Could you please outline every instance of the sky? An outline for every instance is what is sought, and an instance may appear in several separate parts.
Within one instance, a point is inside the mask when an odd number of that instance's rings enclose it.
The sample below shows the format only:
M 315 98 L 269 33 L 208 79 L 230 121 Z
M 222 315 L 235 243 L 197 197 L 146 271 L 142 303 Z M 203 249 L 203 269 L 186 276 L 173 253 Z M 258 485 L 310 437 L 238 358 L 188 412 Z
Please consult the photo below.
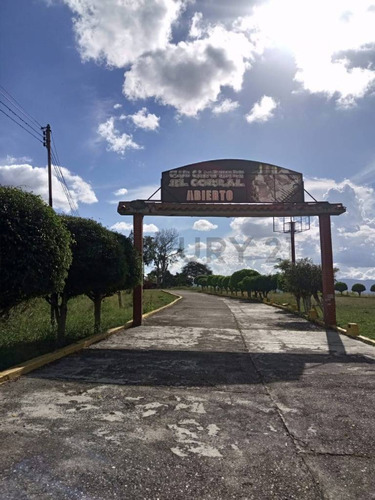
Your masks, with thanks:
M 39 126 L 51 125 L 55 156 L 80 215 L 99 221 L 105 226 L 129 235 L 133 219 L 116 214 L 118 201 L 148 198 L 160 185 L 161 172 L 199 161 L 234 158 L 270 163 L 303 173 L 306 190 L 319 200 L 344 203 L 348 212 L 332 219 L 334 257 L 339 279 L 375 280 L 375 0 L 183 0 L 1 0 L 0 9 L 0 185 L 16 185 L 47 198 L 47 152 L 41 143 L 12 121 L 11 95 L 29 115 L 19 114 L 39 132 Z M 287 258 L 290 252 L 288 235 L 273 232 L 273 219 L 146 217 L 145 232 L 150 235 L 163 228 L 177 228 L 185 251 L 183 260 L 172 268 L 174 272 L 191 259 L 206 263 L 218 274 L 228 274 L 247 266 L 265 273 L 272 272 L 277 258 Z M 320 263 L 319 233 L 316 218 L 311 218 L 309 230 L 296 235 L 297 258 L 308 257 Z M 60 183 L 53 179 L 54 209 L 69 214 L 70 208 Z

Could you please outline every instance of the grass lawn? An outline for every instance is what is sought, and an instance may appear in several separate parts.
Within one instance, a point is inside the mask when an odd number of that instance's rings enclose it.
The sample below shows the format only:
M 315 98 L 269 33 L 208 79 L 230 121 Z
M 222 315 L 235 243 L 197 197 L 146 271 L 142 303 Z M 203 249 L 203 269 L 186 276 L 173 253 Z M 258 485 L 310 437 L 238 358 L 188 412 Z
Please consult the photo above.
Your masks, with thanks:
M 55 349 L 56 336 L 50 325 L 50 307 L 44 299 L 34 299 L 13 309 L 9 317 L 5 320 L 0 320 L 0 371 Z M 80 296 L 68 301 L 68 315 L 66 333 L 66 339 L 68 344 L 89 336 L 93 335 L 94 331 L 93 325 L 94 321 L 93 304 L 86 296 Z M 104 299 L 102 306 L 102 331 L 123 325 L 132 318 L 132 294 L 122 292 L 122 308 L 119 307 L 119 301 L 117 295 Z M 149 312 L 173 301 L 174 297 L 160 290 L 144 290 L 144 313 Z
M 336 295 L 336 308 L 337 322 L 338 326 L 345 328 L 349 322 L 357 323 L 359 326 L 360 334 L 369 338 L 375 340 L 375 296 L 366 295 L 361 297 L 357 295 Z M 283 303 L 296 304 L 294 297 L 290 294 L 286 293 L 270 293 L 269 296 L 274 302 L 282 304 Z

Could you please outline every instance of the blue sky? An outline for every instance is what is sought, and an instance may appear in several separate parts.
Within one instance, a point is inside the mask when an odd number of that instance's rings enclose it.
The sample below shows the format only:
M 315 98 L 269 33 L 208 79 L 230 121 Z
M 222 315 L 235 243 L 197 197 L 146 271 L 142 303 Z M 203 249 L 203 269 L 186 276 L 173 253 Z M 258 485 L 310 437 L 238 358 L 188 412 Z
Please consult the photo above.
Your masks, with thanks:
M 342 277 L 357 279 L 375 279 L 375 148 L 374 135 L 375 87 L 375 2 L 370 0 L 311 1 L 303 0 L 224 1 L 134 0 L 130 2 L 113 0 L 2 0 L 0 8 L 0 84 L 42 125 L 50 123 L 63 172 L 81 216 L 93 218 L 128 235 L 131 219 L 119 216 L 116 211 L 119 200 L 147 197 L 158 187 L 162 171 L 200 161 L 221 158 L 239 158 L 271 163 L 303 173 L 307 189 L 318 199 L 345 203 L 348 214 L 333 220 L 335 262 Z M 287 236 L 272 233 L 272 220 L 224 219 L 151 218 L 146 220 L 148 231 L 175 226 L 184 240 L 187 258 L 196 256 L 206 263 L 208 249 L 217 244 L 221 252 L 208 258 L 213 271 L 225 274 L 246 265 L 267 272 L 272 271 L 274 256 L 285 257 L 289 252 Z M 46 197 L 46 149 L 1 113 L 0 118 L 0 183 L 21 186 Z M 297 236 L 297 257 L 309 256 L 319 263 L 319 242 L 316 221 L 312 219 L 311 230 Z M 55 207 L 59 210 L 69 210 L 63 191 L 56 182 Z M 229 237 L 245 245 L 244 261 L 240 263 L 237 252 Z M 224 238 L 224 246 L 214 242 L 214 238 Z M 9 104 L 2 93 L 1 100 Z

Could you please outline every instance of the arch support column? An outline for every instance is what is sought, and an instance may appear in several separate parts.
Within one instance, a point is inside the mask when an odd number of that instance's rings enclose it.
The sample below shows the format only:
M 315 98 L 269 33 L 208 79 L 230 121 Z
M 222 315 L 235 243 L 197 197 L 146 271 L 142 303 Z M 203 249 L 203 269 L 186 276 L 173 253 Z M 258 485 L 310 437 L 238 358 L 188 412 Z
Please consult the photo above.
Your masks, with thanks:
M 133 321 L 132 325 L 133 327 L 142 325 L 143 301 L 143 214 L 133 214 L 133 221 L 134 246 L 139 255 L 141 262 L 141 283 L 134 288 L 133 293 Z
M 331 228 L 331 222 L 329 214 L 323 214 L 319 216 L 321 252 L 322 274 L 323 296 L 323 300 L 324 322 L 326 326 L 336 326 L 336 311 L 335 298 L 334 283 L 333 260 Z

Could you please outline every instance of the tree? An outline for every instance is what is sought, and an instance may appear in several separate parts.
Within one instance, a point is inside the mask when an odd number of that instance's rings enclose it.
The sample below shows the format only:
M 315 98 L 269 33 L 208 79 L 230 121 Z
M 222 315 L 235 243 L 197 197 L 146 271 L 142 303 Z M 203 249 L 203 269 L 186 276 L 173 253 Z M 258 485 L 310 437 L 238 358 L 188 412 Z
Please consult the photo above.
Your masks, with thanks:
M 0 299 L 0 315 L 6 315 L 12 307 L 23 301 L 34 297 L 43 296 L 62 289 L 72 258 L 70 247 L 71 239 L 70 235 L 53 209 L 46 205 L 40 197 L 16 188 L 0 186 L 0 280 L 1 284 Z
M 360 298 L 362 291 L 363 293 L 366 289 L 365 285 L 364 285 L 360 283 L 356 283 L 355 285 L 354 283 L 351 289 L 353 292 L 359 293 L 358 294 Z
M 233 273 L 230 279 L 230 286 L 232 290 L 237 291 L 241 290 L 242 293 L 243 291 L 240 287 L 239 285 L 242 280 L 246 277 L 251 277 L 260 275 L 258 274 L 260 273 L 256 271 L 251 269 L 243 269 Z
M 202 287 L 202 290 L 208 285 L 207 280 L 208 282 L 208 276 L 199 276 L 195 278 L 195 284 Z
M 191 261 L 186 264 L 185 264 L 180 272 L 188 278 L 194 280 L 197 276 L 206 275 L 212 275 L 212 271 L 207 265 L 200 263 L 196 261 Z
M 322 307 L 319 295 L 318 294 L 322 289 L 322 274 L 321 267 L 312 263 L 310 259 L 306 258 L 304 259 L 300 259 L 294 264 L 289 260 L 280 260 L 276 267 L 282 272 L 278 279 L 279 284 L 281 284 L 283 290 L 292 293 L 296 299 L 298 310 L 299 312 L 301 309 L 301 299 L 303 303 L 305 312 L 308 312 L 311 308 L 311 297 L 313 297 L 321 308 Z
M 222 281 L 223 288 L 224 288 L 227 293 L 230 287 L 230 278 L 232 277 L 228 276 L 225 276 Z
M 242 281 L 238 285 L 241 290 L 246 291 L 249 298 L 251 297 L 251 293 L 256 291 L 256 277 L 254 276 L 245 276 Z
M 153 237 L 153 242 L 150 249 L 150 263 L 153 262 L 155 267 L 154 269 L 156 274 L 157 284 L 161 288 L 164 284 L 165 276 L 170 264 L 176 262 L 183 252 L 183 249 L 178 246 L 178 231 L 173 228 L 169 229 L 163 229 L 156 233 L 155 237 Z
M 98 223 L 92 220 L 76 217 L 64 216 L 60 218 L 72 235 L 74 242 L 72 246 L 73 258 L 65 284 L 64 288 L 54 302 L 53 305 L 58 326 L 58 343 L 63 344 L 69 299 L 77 295 L 86 294 L 94 303 L 94 328 L 97 332 L 100 327 L 101 305 L 103 298 L 110 295 L 121 289 L 135 285 L 140 279 L 139 263 L 129 239 L 123 236 L 108 230 Z
M 371 292 L 375 292 L 375 284 L 373 284 L 370 289 Z
M 342 296 L 343 292 L 348 290 L 348 287 L 346 283 L 342 282 L 336 282 L 334 286 L 334 288 L 337 292 L 338 290 Z

